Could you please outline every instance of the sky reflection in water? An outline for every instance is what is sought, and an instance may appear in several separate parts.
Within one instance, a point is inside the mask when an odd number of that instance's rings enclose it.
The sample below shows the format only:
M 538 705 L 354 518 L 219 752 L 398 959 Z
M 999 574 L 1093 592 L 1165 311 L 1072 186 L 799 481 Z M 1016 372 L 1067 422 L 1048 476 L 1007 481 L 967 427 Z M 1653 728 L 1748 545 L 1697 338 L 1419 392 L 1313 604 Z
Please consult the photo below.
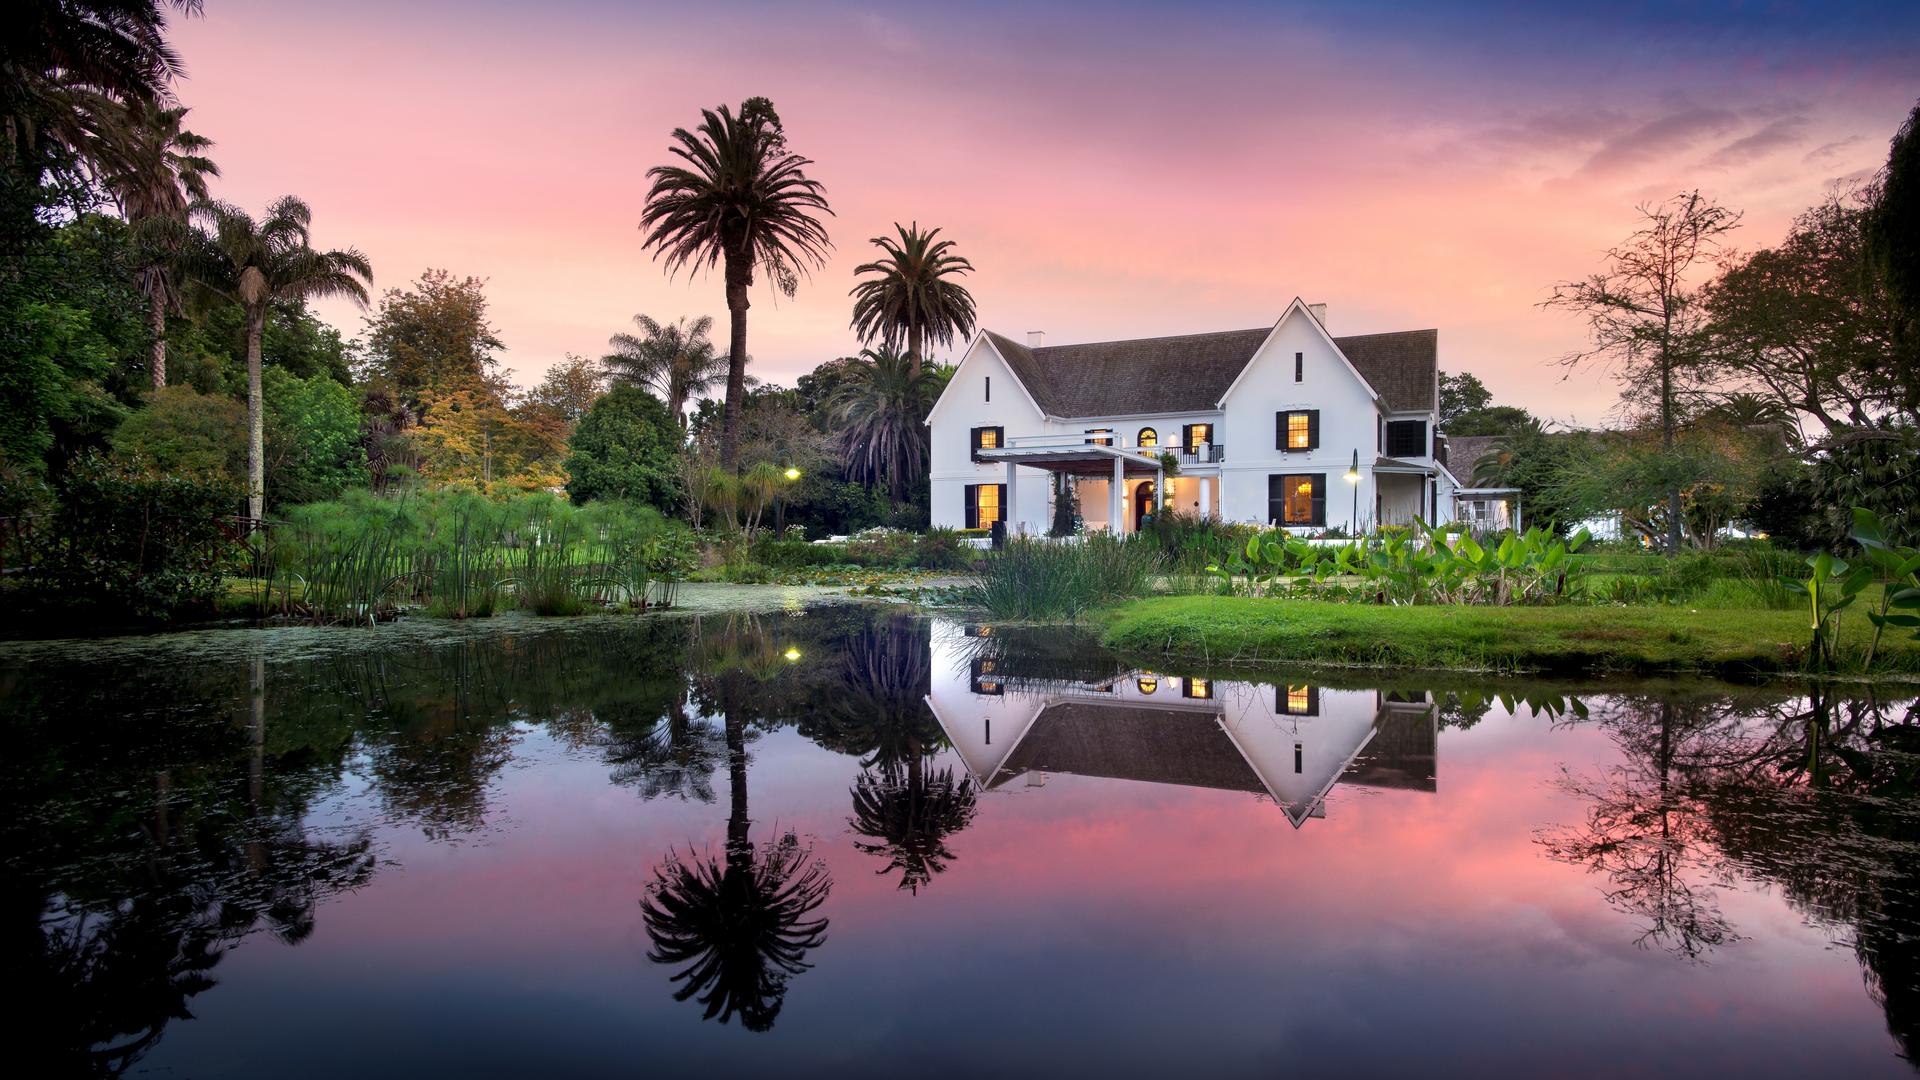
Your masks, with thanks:
M 224 644 L 165 639 L 0 653 L 0 693 L 16 747 L 5 759 L 9 969 L 27 990 L 12 1022 L 58 1070 L 224 1075 L 589 1074 L 762 1068 L 798 1072 L 1280 1071 L 1903 1075 L 1918 1030 L 1913 702 L 1712 684 L 1555 689 L 1359 681 L 1134 670 L 1068 634 L 973 627 L 849 605 L 788 616 L 498 621 L 486 633 L 313 636 L 277 655 L 269 633 Z

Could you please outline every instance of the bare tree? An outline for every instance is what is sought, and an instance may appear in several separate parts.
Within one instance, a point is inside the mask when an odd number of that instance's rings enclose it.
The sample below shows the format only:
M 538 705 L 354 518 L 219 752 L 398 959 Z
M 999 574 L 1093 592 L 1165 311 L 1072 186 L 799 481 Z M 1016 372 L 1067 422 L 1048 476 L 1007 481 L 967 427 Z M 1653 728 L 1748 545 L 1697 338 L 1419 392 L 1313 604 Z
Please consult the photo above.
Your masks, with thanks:
M 1672 451 L 1679 420 L 1678 401 L 1682 380 L 1701 363 L 1705 314 L 1690 276 L 1699 269 L 1713 266 L 1722 249 L 1722 238 L 1739 224 L 1740 215 L 1693 191 L 1661 202 L 1640 205 L 1641 227 L 1605 254 L 1608 267 L 1582 280 L 1559 282 L 1541 306 L 1579 312 L 1588 322 L 1590 347 L 1566 355 L 1560 362 L 1569 368 L 1597 361 L 1613 371 L 1629 401 L 1656 401 L 1663 454 Z M 1677 476 L 1667 485 L 1668 553 L 1677 555 L 1682 541 L 1682 486 Z

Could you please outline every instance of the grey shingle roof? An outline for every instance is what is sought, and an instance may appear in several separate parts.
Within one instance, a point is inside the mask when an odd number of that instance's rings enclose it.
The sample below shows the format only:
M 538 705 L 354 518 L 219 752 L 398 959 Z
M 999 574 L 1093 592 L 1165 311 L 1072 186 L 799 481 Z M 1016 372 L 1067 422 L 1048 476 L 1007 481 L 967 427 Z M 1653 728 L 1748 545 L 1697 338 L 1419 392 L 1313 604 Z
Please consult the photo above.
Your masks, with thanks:
M 1257 329 L 1031 348 L 990 330 L 985 333 L 1046 414 L 1060 417 L 1089 417 L 1146 413 L 1211 411 L 1272 330 Z M 1437 331 L 1432 329 L 1334 338 L 1335 343 L 1393 411 L 1429 411 L 1435 405 L 1437 372 Z
M 1067 702 L 1048 704 L 989 786 L 998 787 L 1012 778 L 1032 770 L 1210 788 L 1265 794 L 1265 785 L 1222 730 L 1214 713 Z
M 1474 471 L 1480 460 L 1495 449 L 1501 438 L 1497 436 L 1461 436 L 1447 438 L 1447 467 L 1454 476 L 1467 484 L 1471 484 Z

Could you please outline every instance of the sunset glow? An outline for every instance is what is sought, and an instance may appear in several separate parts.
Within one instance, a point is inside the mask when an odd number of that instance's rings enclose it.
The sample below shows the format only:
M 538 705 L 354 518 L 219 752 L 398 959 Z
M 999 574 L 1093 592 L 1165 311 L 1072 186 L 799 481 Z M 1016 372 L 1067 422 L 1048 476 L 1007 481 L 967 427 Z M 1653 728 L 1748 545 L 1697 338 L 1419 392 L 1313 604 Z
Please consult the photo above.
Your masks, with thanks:
M 318 242 L 364 249 L 383 289 L 435 266 L 484 278 L 511 375 L 525 385 L 568 352 L 597 357 L 633 314 L 725 316 L 718 280 L 667 276 L 640 245 L 645 170 L 664 161 L 668 133 L 719 103 L 769 95 L 832 202 L 834 257 L 789 300 L 758 284 L 752 309 L 754 372 L 785 384 L 823 360 L 855 351 L 847 292 L 872 238 L 899 221 L 941 226 L 979 270 L 970 280 L 984 326 L 1012 333 L 1044 328 L 1059 343 L 1269 324 L 1295 295 L 1328 305 L 1336 334 L 1439 326 L 1442 369 L 1476 371 L 1499 398 L 1566 422 L 1602 421 L 1615 392 L 1594 373 L 1563 381 L 1549 361 L 1581 343 L 1577 320 L 1535 307 L 1555 279 L 1583 276 L 1631 225 L 1633 204 L 1696 185 L 1748 216 L 1735 241 L 1746 249 L 1776 242 L 1788 220 L 1838 183 L 1861 181 L 1887 159 L 1887 141 L 1912 103 L 1920 8 L 1819 4 L 1734 5 L 1684 14 L 1364 3 L 1329 12 L 1288 5 L 774 5 L 733 8 L 563 2 L 541 5 L 215 4 L 174 31 L 190 76 L 178 89 L 225 170 L 215 194 L 251 208 L 296 191 L 315 207 Z M 330 300 L 318 309 L 350 336 L 362 330 L 353 306 Z

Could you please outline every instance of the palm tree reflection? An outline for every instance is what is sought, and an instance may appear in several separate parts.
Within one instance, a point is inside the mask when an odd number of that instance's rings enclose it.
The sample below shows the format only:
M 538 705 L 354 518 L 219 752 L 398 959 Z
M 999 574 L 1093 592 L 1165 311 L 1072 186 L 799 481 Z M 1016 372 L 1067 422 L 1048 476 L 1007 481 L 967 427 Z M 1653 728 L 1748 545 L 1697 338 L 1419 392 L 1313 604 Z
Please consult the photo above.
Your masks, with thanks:
M 696 998 L 704 1008 L 704 1018 L 730 1022 L 737 1013 L 742 1026 L 752 1031 L 768 1031 L 781 1011 L 789 979 L 811 967 L 805 956 L 825 942 L 828 920 L 815 916 L 831 890 L 831 874 L 791 830 L 757 849 L 750 838 L 745 712 L 753 681 L 765 666 L 721 663 L 709 668 L 707 695 L 723 715 L 730 791 L 730 811 L 723 857 L 673 850 L 657 868 L 641 904 L 652 947 L 647 958 L 657 963 L 680 966 L 672 977 L 677 1002 Z M 710 640 L 708 658 L 760 656 L 770 650 L 770 643 L 739 639 L 763 636 L 758 625 L 750 621 Z
M 922 755 L 915 753 L 907 759 L 904 781 L 899 770 L 863 770 L 852 789 L 854 812 L 849 824 L 867 841 L 854 841 L 857 850 L 889 860 L 877 874 L 900 873 L 899 887 L 916 893 L 956 857 L 947 845 L 947 838 L 970 824 L 976 812 L 976 791 L 970 776 L 957 775 L 951 767 L 927 776 Z

